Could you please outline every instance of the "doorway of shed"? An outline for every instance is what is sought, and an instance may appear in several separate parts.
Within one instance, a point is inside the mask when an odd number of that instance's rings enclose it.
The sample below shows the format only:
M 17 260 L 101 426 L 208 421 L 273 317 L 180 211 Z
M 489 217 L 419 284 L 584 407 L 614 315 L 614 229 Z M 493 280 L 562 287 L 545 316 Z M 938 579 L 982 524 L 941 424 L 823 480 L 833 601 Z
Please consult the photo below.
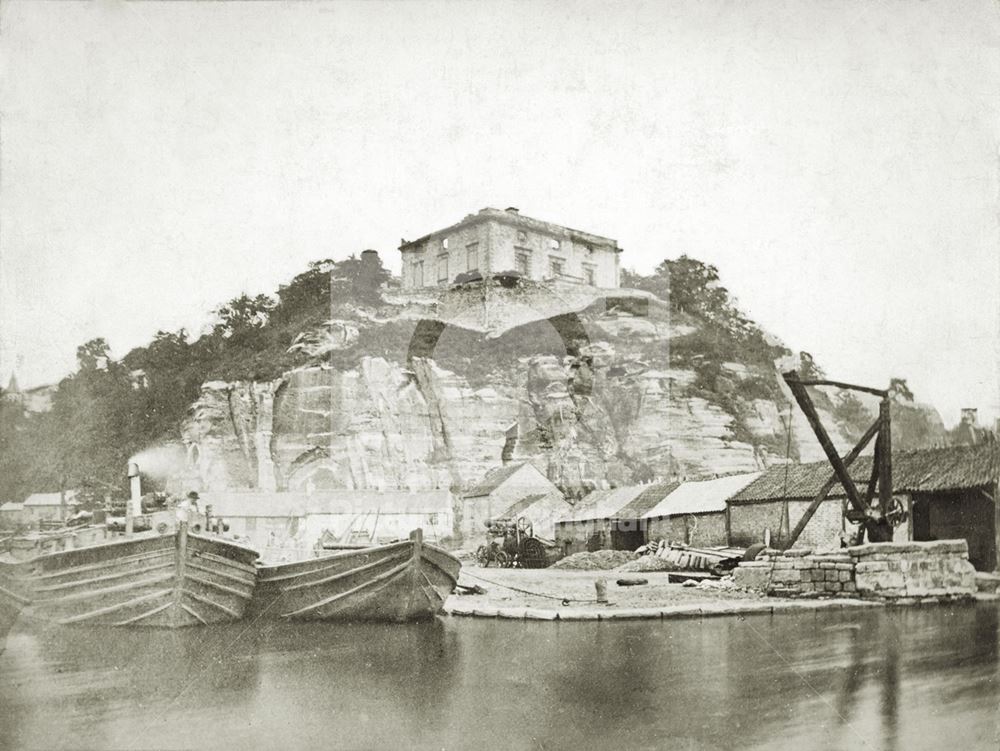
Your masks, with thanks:
M 914 541 L 923 541 L 965 539 L 968 545 L 970 561 L 978 571 L 993 571 L 997 569 L 996 512 L 994 503 L 978 491 L 968 490 L 951 493 L 939 493 L 914 496 L 912 507 L 912 519 L 913 537 Z
M 645 543 L 645 533 L 643 529 L 632 527 L 638 525 L 629 525 L 623 524 L 621 527 L 613 529 L 611 535 L 612 549 L 634 551 Z

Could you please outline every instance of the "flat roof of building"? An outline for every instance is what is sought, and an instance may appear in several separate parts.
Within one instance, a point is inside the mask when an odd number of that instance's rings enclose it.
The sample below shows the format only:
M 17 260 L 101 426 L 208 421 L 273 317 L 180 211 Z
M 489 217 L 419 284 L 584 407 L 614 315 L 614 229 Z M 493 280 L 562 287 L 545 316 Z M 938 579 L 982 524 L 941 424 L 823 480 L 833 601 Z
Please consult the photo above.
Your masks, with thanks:
M 503 210 L 487 207 L 474 214 L 469 214 L 460 221 L 446 228 L 429 233 L 415 240 L 402 242 L 398 249 L 402 252 L 423 244 L 430 240 L 485 221 L 496 221 L 520 228 L 534 231 L 557 237 L 564 237 L 584 243 L 610 247 L 616 252 L 621 252 L 616 240 L 610 238 L 521 215 L 517 210 Z

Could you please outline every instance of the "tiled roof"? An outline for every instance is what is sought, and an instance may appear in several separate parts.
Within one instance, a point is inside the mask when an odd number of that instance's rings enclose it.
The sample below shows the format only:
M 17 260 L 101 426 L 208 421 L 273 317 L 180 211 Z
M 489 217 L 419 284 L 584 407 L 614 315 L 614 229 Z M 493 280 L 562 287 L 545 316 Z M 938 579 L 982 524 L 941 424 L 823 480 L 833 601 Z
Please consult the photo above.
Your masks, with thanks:
M 446 228 L 429 233 L 415 240 L 402 242 L 400 246 L 400 251 L 421 244 L 431 239 L 451 233 L 461 228 L 491 220 L 534 231 L 556 236 L 564 236 L 599 245 L 609 246 L 617 250 L 617 242 L 613 239 L 578 230 L 522 215 L 518 212 L 505 211 L 488 207 L 475 214 L 468 215 L 458 222 Z
M 648 511 L 661 503 L 666 497 L 680 486 L 681 482 L 673 482 L 649 485 L 631 502 L 617 512 L 616 516 L 621 519 L 631 519 L 643 517 Z
M 487 473 L 482 480 L 463 494 L 462 498 L 473 498 L 488 495 L 498 488 L 524 466 L 531 464 L 527 462 L 518 462 L 495 468 Z M 531 492 L 545 492 L 554 487 L 543 475 L 538 488 L 532 488 Z
M 991 442 L 970 446 L 960 446 L 894 453 L 892 459 L 893 491 L 914 493 L 965 489 L 992 485 L 1000 481 L 1000 443 Z M 806 464 L 779 465 L 770 468 L 756 480 L 729 498 L 731 502 L 749 502 L 785 498 L 812 498 L 833 473 L 832 467 L 825 461 Z M 850 468 L 850 475 L 862 492 L 871 474 L 873 457 L 868 455 L 857 458 Z M 838 481 L 831 490 L 829 497 L 844 497 L 844 492 Z
M 662 501 L 648 510 L 643 516 L 649 518 L 671 516 L 681 514 L 693 514 L 725 511 L 727 499 L 736 492 L 744 488 L 761 475 L 758 472 L 726 476 L 707 480 L 684 482 L 664 497 Z
M 633 502 L 642 492 L 651 486 L 645 485 L 638 485 L 606 490 L 594 491 L 586 496 L 564 517 L 558 520 L 563 522 L 585 521 L 600 519 L 617 518 L 619 510 Z

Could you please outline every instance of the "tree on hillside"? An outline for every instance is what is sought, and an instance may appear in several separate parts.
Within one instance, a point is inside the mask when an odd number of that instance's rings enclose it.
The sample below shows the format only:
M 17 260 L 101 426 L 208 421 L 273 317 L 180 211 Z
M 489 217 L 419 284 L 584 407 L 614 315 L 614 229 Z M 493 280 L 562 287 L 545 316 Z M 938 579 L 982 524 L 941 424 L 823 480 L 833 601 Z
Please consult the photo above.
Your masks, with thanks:
M 181 329 L 177 332 L 158 331 L 149 346 L 131 351 L 123 360 L 129 369 L 141 369 L 145 372 L 148 386 L 136 390 L 134 397 L 138 408 L 144 417 L 149 433 L 148 438 L 150 443 L 176 438 L 179 426 L 190 403 L 197 397 L 200 385 L 206 378 L 206 369 L 196 348 L 189 342 L 186 330 Z
M 798 369 L 799 377 L 805 380 L 822 380 L 826 378 L 825 372 L 816 362 L 814 358 L 810 353 L 802 351 L 799 355 L 800 364 Z
M 835 421 L 843 429 L 846 436 L 852 440 L 858 440 L 873 422 L 875 417 L 864 405 L 854 392 L 840 389 L 834 400 L 832 413 Z
M 728 291 L 721 284 L 717 267 L 682 254 L 678 259 L 667 259 L 658 264 L 652 276 L 645 276 L 628 271 L 623 273 L 622 280 L 623 285 L 647 291 L 668 302 L 672 310 L 712 319 L 727 315 L 731 315 L 734 311 Z
M 329 310 L 331 272 L 336 264 L 329 258 L 308 263 L 308 270 L 296 276 L 289 284 L 281 286 L 277 293 L 279 301 L 274 311 L 275 319 L 284 322 L 299 319 L 325 315 Z
M 110 358 L 110 349 L 106 340 L 102 337 L 88 340 L 77 348 L 77 358 L 78 366 L 81 371 L 91 371 L 106 368 Z
M 391 278 L 391 274 L 376 257 L 365 261 L 353 255 L 341 261 L 326 259 L 310 262 L 308 270 L 298 275 L 287 285 L 282 286 L 278 292 L 279 302 L 274 311 L 274 318 L 283 323 L 298 321 L 305 324 L 328 317 L 334 304 L 348 302 L 365 305 L 376 305 L 381 302 L 380 287 Z
M 911 402 L 915 399 L 912 392 L 908 387 L 906 379 L 894 377 L 891 378 L 888 390 L 891 399 L 896 402 Z
M 0 503 L 11 500 L 20 501 L 30 492 L 27 482 L 27 441 L 24 440 L 28 421 L 20 401 L 9 401 L 3 398 L 3 390 L 0 388 Z
M 382 264 L 380 259 L 376 257 L 367 261 L 353 256 L 335 263 L 331 273 L 331 296 L 334 301 L 353 301 L 361 304 L 376 305 L 381 302 L 380 287 L 391 278 L 391 274 Z
M 261 294 L 251 297 L 245 293 L 217 309 L 215 313 L 219 319 L 212 332 L 225 339 L 237 342 L 250 338 L 267 324 L 275 304 L 274 300 L 267 295 Z

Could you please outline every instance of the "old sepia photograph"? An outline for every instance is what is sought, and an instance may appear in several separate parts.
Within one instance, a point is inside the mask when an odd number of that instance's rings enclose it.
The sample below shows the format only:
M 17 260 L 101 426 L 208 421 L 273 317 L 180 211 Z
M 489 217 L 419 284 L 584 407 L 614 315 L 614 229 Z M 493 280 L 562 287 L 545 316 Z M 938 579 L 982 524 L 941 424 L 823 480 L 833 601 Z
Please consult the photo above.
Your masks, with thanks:
M 996 0 L 183 0 L 0 0 L 0 748 L 14 751 L 339 750 L 996 751 L 1000 748 L 1000 3 Z

